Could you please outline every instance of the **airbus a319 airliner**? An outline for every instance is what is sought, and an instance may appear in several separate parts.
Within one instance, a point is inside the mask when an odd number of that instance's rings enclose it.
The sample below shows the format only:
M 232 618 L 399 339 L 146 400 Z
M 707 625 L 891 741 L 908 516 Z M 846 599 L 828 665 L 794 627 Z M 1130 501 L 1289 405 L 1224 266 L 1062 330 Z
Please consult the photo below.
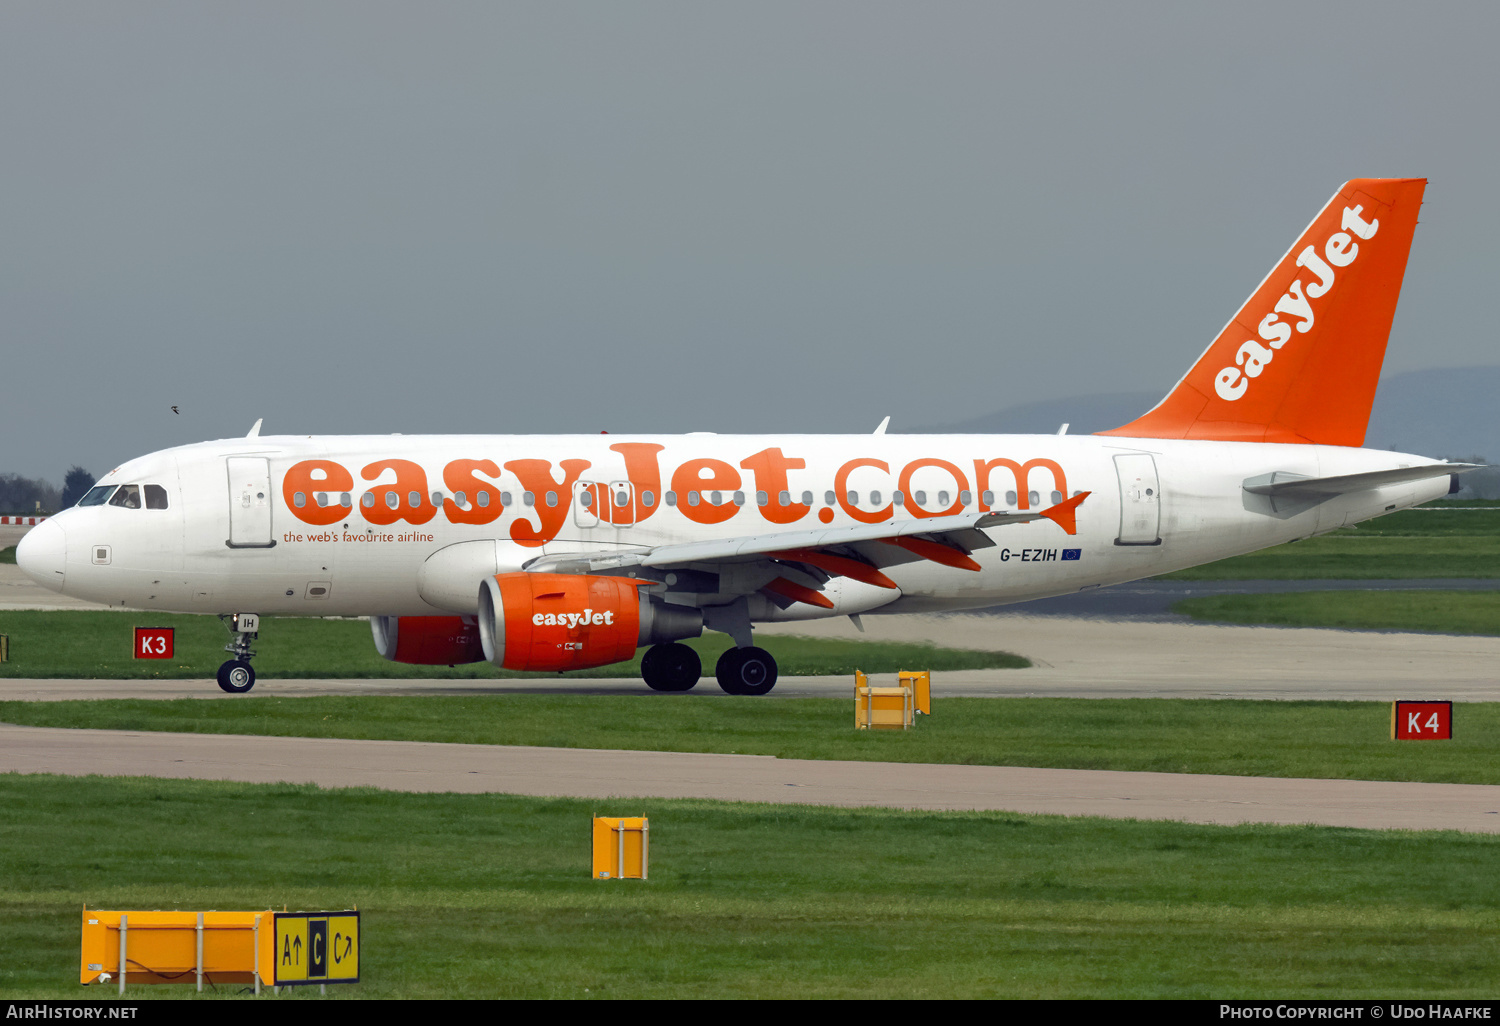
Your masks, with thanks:
M 258 436 L 186 445 L 134 459 L 105 476 L 77 505 L 30 531 L 16 559 L 31 578 L 59 592 L 122 607 L 224 615 L 234 635 L 217 681 L 227 692 L 249 691 L 260 615 L 368 616 L 379 653 L 398 662 L 438 665 L 487 661 L 516 670 L 567 671 L 629 660 L 642 645 L 644 682 L 657 691 L 691 690 L 703 673 L 697 653 L 680 641 L 714 629 L 735 640 L 716 666 L 717 683 L 730 694 L 766 694 L 777 681 L 775 660 L 752 642 L 755 623 L 986 607 L 1129 581 L 1323 533 L 1442 496 L 1463 465 L 1361 448 L 1426 182 L 1422 179 L 1363 179 L 1346 182 L 1167 397 L 1130 425 L 1091 435 L 874 435 Z

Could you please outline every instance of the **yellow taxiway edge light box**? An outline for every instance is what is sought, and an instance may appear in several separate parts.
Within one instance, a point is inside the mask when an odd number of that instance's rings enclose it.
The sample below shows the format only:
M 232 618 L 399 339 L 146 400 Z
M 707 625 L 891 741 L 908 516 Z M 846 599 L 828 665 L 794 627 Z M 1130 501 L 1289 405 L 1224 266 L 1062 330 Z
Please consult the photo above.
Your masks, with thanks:
M 246 912 L 204 911 L 203 972 L 215 982 L 253 982 L 257 968 L 263 985 L 358 982 L 359 950 L 359 918 L 358 911 L 280 913 L 267 910 Z M 105 973 L 118 980 L 120 956 L 120 920 L 126 918 L 128 983 L 194 983 L 197 976 L 197 911 L 90 910 L 82 912 L 81 983 L 97 983 Z

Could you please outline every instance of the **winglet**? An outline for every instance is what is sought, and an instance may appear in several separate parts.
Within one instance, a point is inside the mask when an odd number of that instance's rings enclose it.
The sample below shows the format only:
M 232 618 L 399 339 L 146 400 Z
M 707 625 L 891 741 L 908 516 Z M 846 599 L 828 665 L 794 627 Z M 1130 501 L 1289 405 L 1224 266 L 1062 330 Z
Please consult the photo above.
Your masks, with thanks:
M 1041 516 L 1053 521 L 1063 528 L 1068 535 L 1076 535 L 1076 510 L 1079 504 L 1091 494 L 1091 492 L 1081 492 L 1068 499 L 1041 511 Z

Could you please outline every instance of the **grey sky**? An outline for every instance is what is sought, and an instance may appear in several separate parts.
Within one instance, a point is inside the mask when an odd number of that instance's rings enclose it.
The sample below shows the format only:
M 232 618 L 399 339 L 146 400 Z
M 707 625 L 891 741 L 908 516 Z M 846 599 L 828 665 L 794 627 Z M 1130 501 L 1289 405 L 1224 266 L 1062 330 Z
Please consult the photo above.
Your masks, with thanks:
M 6 3 L 0 15 L 0 469 L 59 479 L 72 461 L 101 474 L 131 455 L 183 442 L 244 433 L 257 416 L 274 432 L 870 430 L 888 412 L 896 429 L 967 419 L 1015 403 L 1082 393 L 1168 389 L 1341 182 L 1351 177 L 1420 175 L 1432 178 L 1385 369 L 1500 363 L 1489 307 L 1500 262 L 1496 122 L 1500 6 L 1341 4 L 422 3 Z

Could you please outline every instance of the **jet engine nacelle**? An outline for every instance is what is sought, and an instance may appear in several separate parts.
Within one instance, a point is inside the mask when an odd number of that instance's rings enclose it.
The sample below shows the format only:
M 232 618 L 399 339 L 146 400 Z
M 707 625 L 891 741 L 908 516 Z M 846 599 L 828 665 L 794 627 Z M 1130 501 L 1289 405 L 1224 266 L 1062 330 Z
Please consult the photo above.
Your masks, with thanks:
M 631 659 L 639 646 L 698 636 L 702 631 L 702 614 L 700 609 L 664 603 L 643 592 L 653 582 L 614 577 L 516 572 L 486 578 L 479 590 L 479 628 L 484 656 L 494 664 L 514 670 L 553 671 L 585 669 Z
M 452 665 L 479 662 L 485 658 L 477 622 L 472 617 L 448 616 L 413 616 L 399 617 L 377 616 L 371 618 L 371 628 L 376 648 L 385 659 L 403 663 L 429 665 Z

